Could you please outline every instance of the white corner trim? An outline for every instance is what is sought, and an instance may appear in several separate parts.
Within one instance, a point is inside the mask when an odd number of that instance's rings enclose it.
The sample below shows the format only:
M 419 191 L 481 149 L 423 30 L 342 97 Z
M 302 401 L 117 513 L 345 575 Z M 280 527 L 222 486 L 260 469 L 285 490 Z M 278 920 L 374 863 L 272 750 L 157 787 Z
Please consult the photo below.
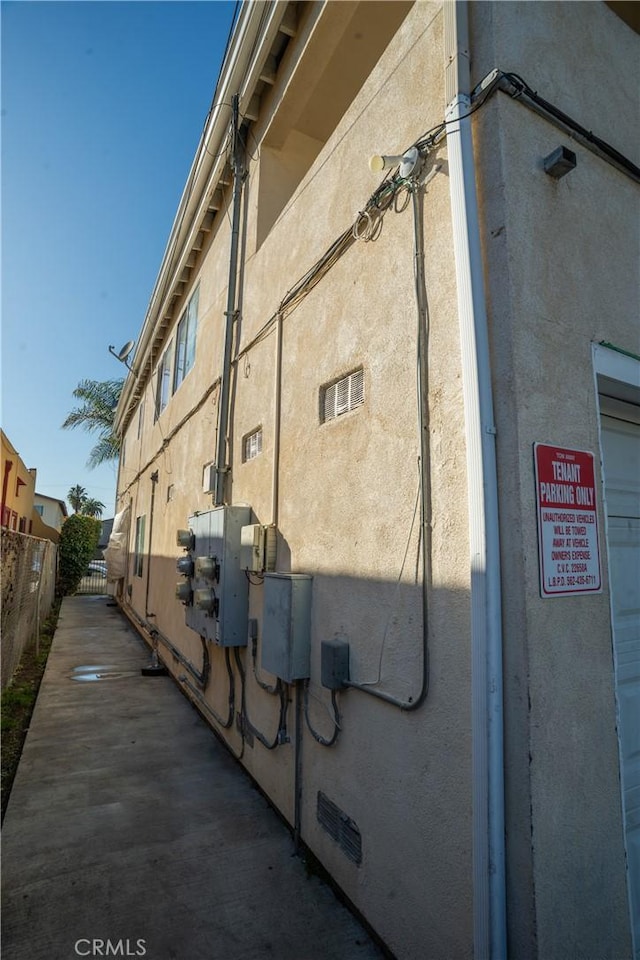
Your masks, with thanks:
M 640 361 L 629 355 L 622 353 L 598 343 L 593 343 L 592 348 L 594 369 L 596 374 L 608 377 L 615 380 L 632 385 L 640 389 Z

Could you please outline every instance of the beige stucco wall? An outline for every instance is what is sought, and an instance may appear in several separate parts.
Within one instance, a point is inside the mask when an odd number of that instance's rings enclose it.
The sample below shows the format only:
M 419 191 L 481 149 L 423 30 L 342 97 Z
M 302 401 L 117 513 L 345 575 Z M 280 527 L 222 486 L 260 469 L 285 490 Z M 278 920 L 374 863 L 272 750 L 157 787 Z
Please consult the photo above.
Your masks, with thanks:
M 487 278 L 498 439 L 504 611 L 509 934 L 513 956 L 550 959 L 571 956 L 623 958 L 631 954 L 622 831 L 605 533 L 600 477 L 598 473 L 599 525 L 604 588 L 601 595 L 540 599 L 533 456 L 536 440 L 594 452 L 599 463 L 598 417 L 592 360 L 592 342 L 607 341 L 636 354 L 640 352 L 638 317 L 639 210 L 637 185 L 523 106 L 499 93 L 476 118 L 476 143 L 480 177 L 481 225 Z M 632 78 L 638 55 L 638 36 L 601 3 L 507 3 L 472 5 L 474 83 L 495 67 L 519 73 L 534 90 L 638 163 L 637 137 L 638 93 Z M 577 169 L 556 182 L 542 171 L 542 159 L 562 143 L 577 154 Z
M 289 185 L 317 149 L 283 121 L 309 109 L 308 132 L 331 127 L 331 97 L 324 117 L 309 97 L 309 83 L 323 78 L 316 51 L 333 42 L 328 58 L 351 41 L 355 58 L 367 31 L 352 4 L 309 5 L 254 130 L 245 196 L 242 316 L 236 331 L 229 502 L 250 504 L 257 522 L 278 521 L 278 569 L 313 575 L 310 710 L 315 729 L 330 737 L 329 696 L 320 684 L 320 642 L 338 636 L 349 641 L 352 679 L 369 682 L 381 671 L 380 688 L 401 698 L 417 694 L 421 669 L 421 589 L 416 581 L 418 450 L 415 386 L 416 321 L 411 208 L 387 213 L 379 239 L 355 244 L 283 323 L 279 497 L 273 500 L 276 326 L 244 353 L 289 289 L 353 220 L 379 182 L 366 167 L 371 154 L 400 152 L 444 116 L 441 4 L 415 3 L 288 201 Z M 567 139 L 545 121 L 498 93 L 473 119 L 496 408 L 504 599 L 508 921 L 510 955 L 520 958 L 627 957 L 629 952 L 605 552 L 602 557 L 605 590 L 596 597 L 544 600 L 539 596 L 532 444 L 539 440 L 598 452 L 597 409 L 591 360 L 591 341 L 606 340 L 638 353 L 636 185 L 579 146 L 577 170 L 556 184 L 541 171 L 541 158 Z M 429 604 L 430 692 L 425 706 L 409 714 L 354 689 L 338 695 L 342 731 L 335 747 L 324 748 L 302 729 L 301 836 L 365 918 L 401 960 L 472 956 L 469 562 L 465 443 L 446 144 L 438 148 L 442 171 L 430 182 L 424 203 L 427 288 L 430 302 L 429 389 L 433 534 Z M 153 471 L 158 471 L 153 518 L 151 577 L 129 577 L 130 603 L 199 666 L 202 648 L 174 595 L 177 528 L 212 502 L 201 489 L 203 465 L 214 460 L 230 235 L 230 190 L 186 296 L 200 283 L 196 363 L 155 425 L 152 386 L 147 385 L 141 440 L 136 412 L 126 433 L 126 459 L 120 468 L 120 508 L 131 501 L 131 551 L 137 516 L 146 516 L 148 548 Z M 633 101 L 624 91 L 638 38 L 601 3 L 505 3 L 471 3 L 474 83 L 496 66 L 520 72 L 533 88 L 632 157 Z M 294 703 L 287 716 L 291 741 L 267 752 L 258 741 L 244 747 L 242 763 L 291 824 L 294 819 Z M 362 408 L 321 426 L 318 415 L 318 388 L 362 364 L 366 399 Z M 354 818 L 363 836 L 363 863 L 355 867 L 315 819 L 318 789 Z M 249 649 L 240 651 L 247 671 L 246 706 L 252 723 L 271 739 L 278 726 L 278 702 L 254 682 Z M 223 652 L 214 646 L 207 701 L 221 716 L 227 713 L 228 681 Z M 242 436 L 262 426 L 263 453 L 243 464 Z M 296 144 L 288 186 L 275 150 L 282 144 Z M 249 615 L 258 619 L 261 645 L 263 587 L 250 586 Z M 221 733 L 236 756 L 243 747 L 236 724 Z M 296 57 L 307 53 L 304 84 L 296 73 Z M 260 163 L 261 137 L 269 143 L 268 163 Z M 164 653 L 177 678 L 185 670 Z M 272 189 L 273 207 L 260 206 Z
M 381 663 L 381 689 L 402 699 L 419 694 L 421 674 L 421 587 L 416 581 L 419 520 L 414 518 L 418 483 L 418 440 L 416 396 L 416 311 L 413 276 L 413 224 L 410 204 L 403 212 L 388 211 L 379 240 L 355 245 L 284 323 L 278 519 L 278 570 L 313 574 L 311 720 L 318 731 L 330 737 L 329 695 L 320 685 L 320 642 L 338 635 L 350 642 L 352 678 L 364 682 L 374 679 Z M 421 960 L 426 956 L 470 957 L 472 953 L 468 561 L 463 420 L 447 178 L 444 173 L 431 182 L 424 204 L 427 235 L 426 267 L 431 311 L 430 346 L 433 540 L 432 587 L 429 598 L 430 693 L 425 706 L 411 714 L 354 690 L 339 695 L 342 734 L 329 750 L 303 731 L 301 836 L 361 912 L 399 957 Z M 441 5 L 423 2 L 414 6 L 265 239 L 256 232 L 258 196 L 273 168 L 262 169 L 254 149 L 247 185 L 247 240 L 239 350 L 253 339 L 287 291 L 351 222 L 380 181 L 367 168 L 372 153 L 401 151 L 441 118 L 443 106 Z M 132 499 L 132 543 L 136 516 L 150 515 L 151 471 L 157 470 L 148 614 L 194 663 L 201 664 L 200 639 L 184 626 L 184 608 L 172 599 L 175 582 L 175 532 L 193 511 L 210 509 L 211 498 L 201 492 L 202 466 L 215 458 L 217 386 L 181 430 L 171 433 L 219 376 L 229 250 L 229 220 L 223 215 L 199 274 L 200 310 L 196 364 L 155 426 L 151 426 L 152 393 L 147 389 L 143 439 L 138 443 L 136 415 L 128 432 L 119 490 Z M 238 361 L 233 390 L 233 441 L 232 502 L 250 504 L 259 522 L 273 521 L 275 331 L 271 332 Z M 291 823 L 294 817 L 294 705 L 287 718 L 291 742 L 268 752 L 256 739 L 241 761 Z M 321 385 L 362 364 L 365 374 L 365 406 L 324 426 L 318 422 L 318 396 Z M 362 833 L 363 863 L 356 868 L 316 821 L 316 796 L 320 789 L 353 818 Z M 246 703 L 251 722 L 271 738 L 277 729 L 278 702 L 253 682 L 249 651 L 241 651 L 248 673 Z M 227 676 L 222 652 L 214 647 L 207 699 L 220 714 L 226 714 Z M 260 425 L 263 429 L 263 453 L 255 460 L 242 464 L 241 437 Z M 133 608 L 144 615 L 147 569 L 142 577 L 131 577 Z M 250 586 L 250 615 L 262 620 L 262 586 Z M 223 735 L 237 754 L 242 744 L 235 726 Z M 300 43 L 312 42 L 313 24 L 300 24 Z M 277 111 L 277 87 L 268 108 Z M 167 485 L 173 484 L 173 500 L 166 502 Z

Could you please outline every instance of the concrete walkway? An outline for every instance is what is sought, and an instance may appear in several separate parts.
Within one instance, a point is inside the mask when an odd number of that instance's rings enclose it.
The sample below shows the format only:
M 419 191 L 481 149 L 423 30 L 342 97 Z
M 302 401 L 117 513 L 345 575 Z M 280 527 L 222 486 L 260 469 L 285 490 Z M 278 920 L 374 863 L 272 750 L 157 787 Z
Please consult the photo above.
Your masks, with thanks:
M 380 960 L 382 954 L 354 918 L 319 879 L 306 874 L 303 862 L 293 855 L 293 838 L 259 792 L 168 677 L 143 678 L 139 668 L 149 662 L 148 650 L 116 608 L 107 607 L 105 597 L 66 598 L 3 826 L 2 905 L 4 960 L 74 960 L 79 956 L 144 956 L 150 960 Z

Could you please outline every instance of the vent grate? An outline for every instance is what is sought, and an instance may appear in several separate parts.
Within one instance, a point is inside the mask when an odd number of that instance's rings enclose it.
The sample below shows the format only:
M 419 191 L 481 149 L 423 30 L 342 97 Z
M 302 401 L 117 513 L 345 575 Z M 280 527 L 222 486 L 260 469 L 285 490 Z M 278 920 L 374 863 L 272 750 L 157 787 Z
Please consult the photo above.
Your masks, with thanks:
M 364 403 L 364 370 L 360 368 L 321 390 L 321 416 L 322 422 L 326 422 L 342 415 L 356 408 Z
M 246 462 L 258 456 L 262 451 L 262 428 L 260 427 L 250 434 L 245 435 L 243 439 L 243 461 Z
M 348 858 L 359 866 L 362 861 L 362 840 L 360 832 L 355 822 L 322 792 L 318 790 L 317 799 L 317 818 L 319 822 L 326 831 L 338 844 Z

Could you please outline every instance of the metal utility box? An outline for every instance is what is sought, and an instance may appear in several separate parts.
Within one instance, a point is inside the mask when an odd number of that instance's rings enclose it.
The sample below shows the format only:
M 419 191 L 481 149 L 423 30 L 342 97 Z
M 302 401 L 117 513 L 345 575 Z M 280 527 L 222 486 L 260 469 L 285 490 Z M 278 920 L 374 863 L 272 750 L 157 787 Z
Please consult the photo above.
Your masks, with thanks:
M 240 568 L 240 550 L 241 528 L 249 522 L 251 510 L 248 506 L 221 506 L 210 511 L 189 516 L 189 530 L 194 534 L 188 555 L 193 559 L 193 571 L 190 580 L 194 600 L 185 606 L 186 624 L 196 632 L 223 647 L 245 646 L 247 642 L 248 598 L 248 583 L 245 572 Z
M 274 525 L 251 524 L 242 528 L 241 535 L 241 567 L 247 571 L 260 574 L 266 571 L 270 572 L 275 569 L 276 551 L 276 529 Z
M 261 667 L 287 683 L 310 677 L 311 586 L 313 577 L 302 574 L 288 574 L 266 573 L 264 580 L 264 601 Z
M 321 641 L 321 685 L 332 690 L 338 690 L 344 688 L 349 679 L 349 643 L 339 638 Z
M 241 568 L 247 571 L 261 573 L 264 568 L 265 532 L 265 527 L 259 524 L 252 524 L 247 526 L 243 526 L 241 530 L 241 553 L 240 562 Z

